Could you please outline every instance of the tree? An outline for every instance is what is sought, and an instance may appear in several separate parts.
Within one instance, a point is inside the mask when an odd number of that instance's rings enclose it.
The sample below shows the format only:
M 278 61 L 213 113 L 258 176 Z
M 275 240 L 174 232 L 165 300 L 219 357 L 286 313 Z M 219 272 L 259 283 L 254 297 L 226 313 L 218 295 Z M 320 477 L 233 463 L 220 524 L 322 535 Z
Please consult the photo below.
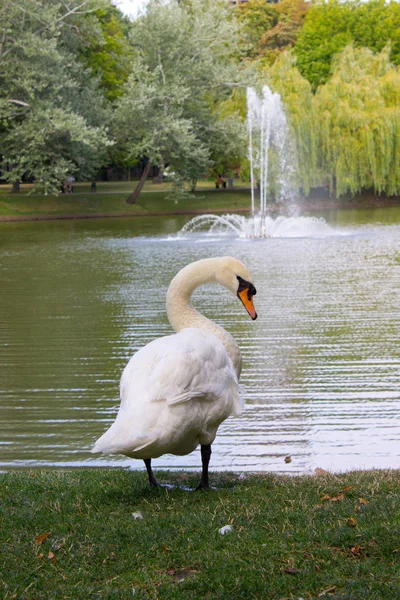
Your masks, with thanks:
M 328 175 L 331 190 L 338 196 L 347 193 L 354 195 L 365 189 L 374 189 L 376 193 L 398 194 L 400 190 L 400 172 L 398 166 L 400 162 L 400 70 L 391 64 L 389 46 L 377 55 L 365 48 L 357 49 L 350 45 L 334 60 L 333 75 L 329 81 L 318 89 L 313 102 L 313 113 L 316 121 L 317 137 L 317 154 L 321 169 Z
M 391 46 L 391 59 L 394 64 L 400 64 L 400 5 L 397 1 L 373 0 L 366 1 L 360 0 L 351 0 L 344 2 L 337 0 L 317 0 L 308 12 L 302 29 L 295 45 L 295 53 L 297 57 L 297 64 L 300 71 L 315 88 L 322 83 L 326 82 L 330 76 L 333 57 L 349 44 L 353 43 L 354 47 L 366 47 L 379 52 L 390 42 Z
M 100 76 L 100 85 L 107 99 L 112 102 L 122 95 L 122 89 L 128 78 L 132 57 L 132 50 L 128 41 L 129 23 L 119 10 L 110 4 L 91 13 L 85 15 L 80 19 L 81 41 L 81 46 L 78 56 L 86 66 L 90 68 L 93 74 Z
M 223 146 L 230 147 L 238 140 L 238 126 L 234 131 L 231 118 L 228 123 L 221 119 L 216 108 L 219 101 L 230 96 L 230 84 L 237 76 L 238 67 L 234 64 L 232 56 L 237 46 L 237 28 L 231 12 L 224 1 L 194 0 L 183 2 L 172 0 L 168 3 L 152 0 L 148 6 L 147 13 L 133 23 L 131 36 L 134 52 L 132 72 L 116 110 L 115 131 L 118 142 L 126 145 L 129 155 L 136 158 L 146 159 L 147 167 L 136 189 L 127 202 L 135 202 L 142 188 L 148 171 L 153 164 L 163 169 L 168 165 L 170 173 L 174 173 L 176 187 L 181 187 L 184 180 L 196 179 L 207 171 L 213 164 L 213 151 L 219 152 Z
M 267 55 L 271 61 L 278 56 L 284 50 L 286 50 L 294 45 L 301 29 L 310 6 L 309 2 L 305 0 L 282 0 L 276 7 L 278 15 L 278 22 L 270 29 L 264 32 L 261 37 L 259 45 L 261 52 Z
M 248 56 L 255 58 L 265 57 L 268 64 L 273 63 L 282 51 L 294 45 L 297 39 L 298 34 L 303 24 L 305 16 L 310 7 L 309 3 L 304 0 L 283 0 L 274 6 L 263 0 L 251 0 L 237 6 L 236 13 L 237 17 L 242 26 L 242 33 Z
M 250 0 L 245 3 L 239 3 L 236 9 L 236 16 L 239 22 L 242 26 L 241 30 L 242 36 L 242 45 L 244 45 L 247 55 L 254 57 L 260 54 L 260 41 L 263 35 L 277 25 L 279 18 L 279 13 L 277 7 L 268 3 L 263 0 Z
M 107 120 L 107 109 L 102 95 L 90 71 L 85 71 L 64 42 L 63 30 L 74 26 L 73 18 L 91 7 L 89 2 L 70 2 L 68 6 L 44 0 L 9 0 L 3 4 L 1 17 L 7 12 L 7 20 L 1 19 L 0 37 L 2 41 L 0 48 L 0 142 L 3 177 L 17 186 L 24 175 L 33 178 L 36 187 L 40 187 L 47 193 L 56 191 L 66 175 L 75 173 L 84 178 L 90 177 L 98 168 L 98 161 L 108 143 L 106 132 L 103 122 Z

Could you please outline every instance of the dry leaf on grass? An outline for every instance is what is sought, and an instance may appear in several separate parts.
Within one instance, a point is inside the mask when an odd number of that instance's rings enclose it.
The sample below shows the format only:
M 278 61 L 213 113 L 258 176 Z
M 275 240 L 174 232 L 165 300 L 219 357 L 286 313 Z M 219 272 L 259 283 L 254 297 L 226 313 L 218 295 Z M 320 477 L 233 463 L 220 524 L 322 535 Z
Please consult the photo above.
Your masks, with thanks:
M 293 575 L 297 575 L 298 574 L 302 572 L 300 571 L 302 570 L 291 567 L 287 567 L 289 568 L 284 569 L 284 573 Z
M 177 581 L 182 581 L 188 577 L 194 576 L 198 571 L 199 570 L 195 567 L 184 567 L 179 569 L 171 568 L 166 571 L 166 574 L 173 578 Z
M 44 533 L 35 537 L 34 540 L 35 544 L 39 545 L 43 544 L 43 542 L 52 534 L 49 532 L 45 532 L 47 533 Z
M 346 485 L 348 486 L 344 486 L 340 491 L 341 493 L 349 491 L 353 489 L 353 486 L 351 485 Z
M 362 549 L 360 545 L 358 544 L 356 545 L 350 549 L 351 553 L 355 556 L 360 556 L 360 550 Z
M 321 468 L 317 467 L 316 469 L 315 467 L 314 474 L 317 476 L 328 477 L 329 473 L 325 470 Z
M 321 498 L 322 503 L 323 502 L 329 501 L 332 502 L 338 502 L 344 500 L 344 495 L 342 494 L 340 494 L 337 496 L 332 497 L 326 494 Z
M 318 597 L 322 597 L 328 594 L 331 594 L 335 592 L 336 590 L 336 586 L 332 586 L 324 590 L 320 593 Z
M 340 494 L 336 496 L 331 498 L 330 501 L 335 502 L 343 501 L 344 499 L 344 495 L 342 494 Z
M 369 503 L 369 501 L 368 501 L 363 498 L 359 498 L 359 503 L 362 505 L 368 505 Z
M 358 524 L 357 523 L 356 519 L 353 517 L 349 517 L 346 522 L 348 526 L 353 527 L 357 527 Z

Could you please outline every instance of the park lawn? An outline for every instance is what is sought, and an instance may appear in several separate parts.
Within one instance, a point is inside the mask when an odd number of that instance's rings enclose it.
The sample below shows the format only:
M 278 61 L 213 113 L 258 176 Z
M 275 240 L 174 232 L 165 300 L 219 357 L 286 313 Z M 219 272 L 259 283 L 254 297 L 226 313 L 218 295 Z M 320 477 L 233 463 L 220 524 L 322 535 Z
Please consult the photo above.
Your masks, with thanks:
M 398 471 L 377 471 L 330 475 L 291 477 L 276 475 L 248 475 L 243 479 L 233 474 L 212 474 L 212 483 L 218 488 L 208 492 L 193 492 L 182 489 L 149 488 L 145 473 L 119 469 L 17 471 L 0 474 L 1 543 L 0 548 L 0 585 L 3 600 L 75 599 L 222 599 L 294 599 L 393 600 L 400 595 L 400 479 Z M 199 476 L 182 472 L 160 472 L 159 480 L 194 487 Z M 226 525 L 233 527 L 230 533 L 221 536 L 218 530 Z
M 156 213 L 187 212 L 191 213 L 224 210 L 235 210 L 248 209 L 250 204 L 250 190 L 213 190 L 195 193 L 195 198 L 191 197 L 177 202 L 164 191 L 142 192 L 136 205 L 126 204 L 127 193 L 114 191 L 110 189 L 105 192 L 92 193 L 88 192 L 79 192 L 69 195 L 64 194 L 57 197 L 23 193 L 18 195 L 9 193 L 3 190 L 0 194 L 0 217 L 51 217 L 97 215 L 101 216 L 128 215 Z

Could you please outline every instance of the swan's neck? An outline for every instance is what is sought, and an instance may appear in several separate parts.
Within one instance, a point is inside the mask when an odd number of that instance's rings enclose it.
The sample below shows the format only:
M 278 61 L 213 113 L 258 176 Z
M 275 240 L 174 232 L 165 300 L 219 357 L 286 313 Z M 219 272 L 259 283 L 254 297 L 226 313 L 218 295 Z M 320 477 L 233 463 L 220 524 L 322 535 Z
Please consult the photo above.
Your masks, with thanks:
M 176 332 L 189 327 L 198 328 L 211 333 L 218 337 L 224 346 L 228 355 L 231 359 L 239 378 L 240 375 L 242 359 L 238 345 L 232 336 L 220 326 L 215 323 L 197 311 L 191 304 L 190 299 L 192 294 L 196 288 L 206 283 L 212 282 L 216 282 L 216 266 L 218 259 L 204 259 L 191 264 L 181 270 L 172 280 L 167 293 L 166 308 L 169 321 Z

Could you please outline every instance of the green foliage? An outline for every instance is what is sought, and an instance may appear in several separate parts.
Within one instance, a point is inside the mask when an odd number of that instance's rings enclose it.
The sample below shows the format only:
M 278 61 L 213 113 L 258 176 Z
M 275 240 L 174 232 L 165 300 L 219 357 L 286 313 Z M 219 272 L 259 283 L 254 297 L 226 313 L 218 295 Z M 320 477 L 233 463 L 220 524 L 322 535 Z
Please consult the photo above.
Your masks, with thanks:
M 263 52 L 269 54 L 270 58 L 279 55 L 280 52 L 293 46 L 297 39 L 300 30 L 303 25 L 305 17 L 311 5 L 305 0 L 283 0 L 277 5 L 278 17 L 278 21 L 276 25 L 262 35 L 260 42 L 260 47 Z
M 248 55 L 255 57 L 259 52 L 259 42 L 263 35 L 278 23 L 279 15 L 277 8 L 273 5 L 267 3 L 263 0 L 250 0 L 245 3 L 239 3 L 236 9 L 236 15 L 238 20 L 242 25 L 242 29 L 243 41 Z
M 399 105 L 400 83 L 400 69 L 391 65 L 388 47 L 375 56 L 369 49 L 356 49 L 349 45 L 335 61 L 333 75 L 327 83 L 319 88 L 313 102 L 317 130 L 318 158 L 321 169 L 328 175 L 331 191 L 335 190 L 337 196 L 347 193 L 354 195 L 364 189 L 373 188 L 377 193 L 396 194 L 400 192 L 400 172 L 398 167 L 400 159 L 400 109 Z
M 305 0 L 283 0 L 276 5 L 269 4 L 262 0 L 251 0 L 246 3 L 240 4 L 236 10 L 237 17 L 241 24 L 248 55 L 254 57 L 266 57 L 268 63 L 272 63 L 282 51 L 290 47 L 295 43 L 299 31 L 303 24 L 305 16 L 310 6 Z
M 7 12 L 7 21 L 2 20 L 0 35 L 2 40 L 0 62 L 0 138 L 2 177 L 11 182 L 19 181 L 24 175 L 33 178 L 37 187 L 41 187 L 46 193 L 56 191 L 60 183 L 68 173 L 75 173 L 82 178 L 89 177 L 96 171 L 104 149 L 108 143 L 103 121 L 108 117 L 102 94 L 98 92 L 96 83 L 77 61 L 62 36 L 63 29 L 68 27 L 76 12 L 80 12 L 86 3 L 70 3 L 68 10 L 61 4 L 40 0 L 22 0 L 18 3 L 9 2 L 4 5 L 2 10 Z
M 212 165 L 216 155 L 220 156 L 221 152 L 229 153 L 241 132 L 240 122 L 233 123 L 231 118 L 221 119 L 217 109 L 218 101 L 228 96 L 230 87 L 225 83 L 231 81 L 234 66 L 232 55 L 237 42 L 236 25 L 225 2 L 194 0 L 182 4 L 176 0 L 164 4 L 154 0 L 148 4 L 147 13 L 132 24 L 131 39 L 134 50 L 133 68 L 124 92 L 118 104 L 115 117 L 115 130 L 118 142 L 124 144 L 131 157 L 146 157 L 161 168 L 167 165 L 174 174 L 176 182 L 197 178 L 205 173 Z
M 381 51 L 389 41 L 391 45 L 391 59 L 394 64 L 400 64 L 400 4 L 396 1 L 385 2 L 385 0 L 352 0 L 345 2 L 338 0 L 317 0 L 308 12 L 302 29 L 295 46 L 295 53 L 297 57 L 297 64 L 301 72 L 314 87 L 326 82 L 330 76 L 333 57 L 351 42 L 356 47 L 366 47 L 376 51 Z
M 100 83 L 108 100 L 115 101 L 122 93 L 122 88 L 128 78 L 132 56 L 132 52 L 128 40 L 128 25 L 119 10 L 110 5 L 85 16 L 86 24 L 86 33 L 83 37 L 83 47 L 80 56 L 86 66 L 90 67 L 93 73 L 100 76 Z

